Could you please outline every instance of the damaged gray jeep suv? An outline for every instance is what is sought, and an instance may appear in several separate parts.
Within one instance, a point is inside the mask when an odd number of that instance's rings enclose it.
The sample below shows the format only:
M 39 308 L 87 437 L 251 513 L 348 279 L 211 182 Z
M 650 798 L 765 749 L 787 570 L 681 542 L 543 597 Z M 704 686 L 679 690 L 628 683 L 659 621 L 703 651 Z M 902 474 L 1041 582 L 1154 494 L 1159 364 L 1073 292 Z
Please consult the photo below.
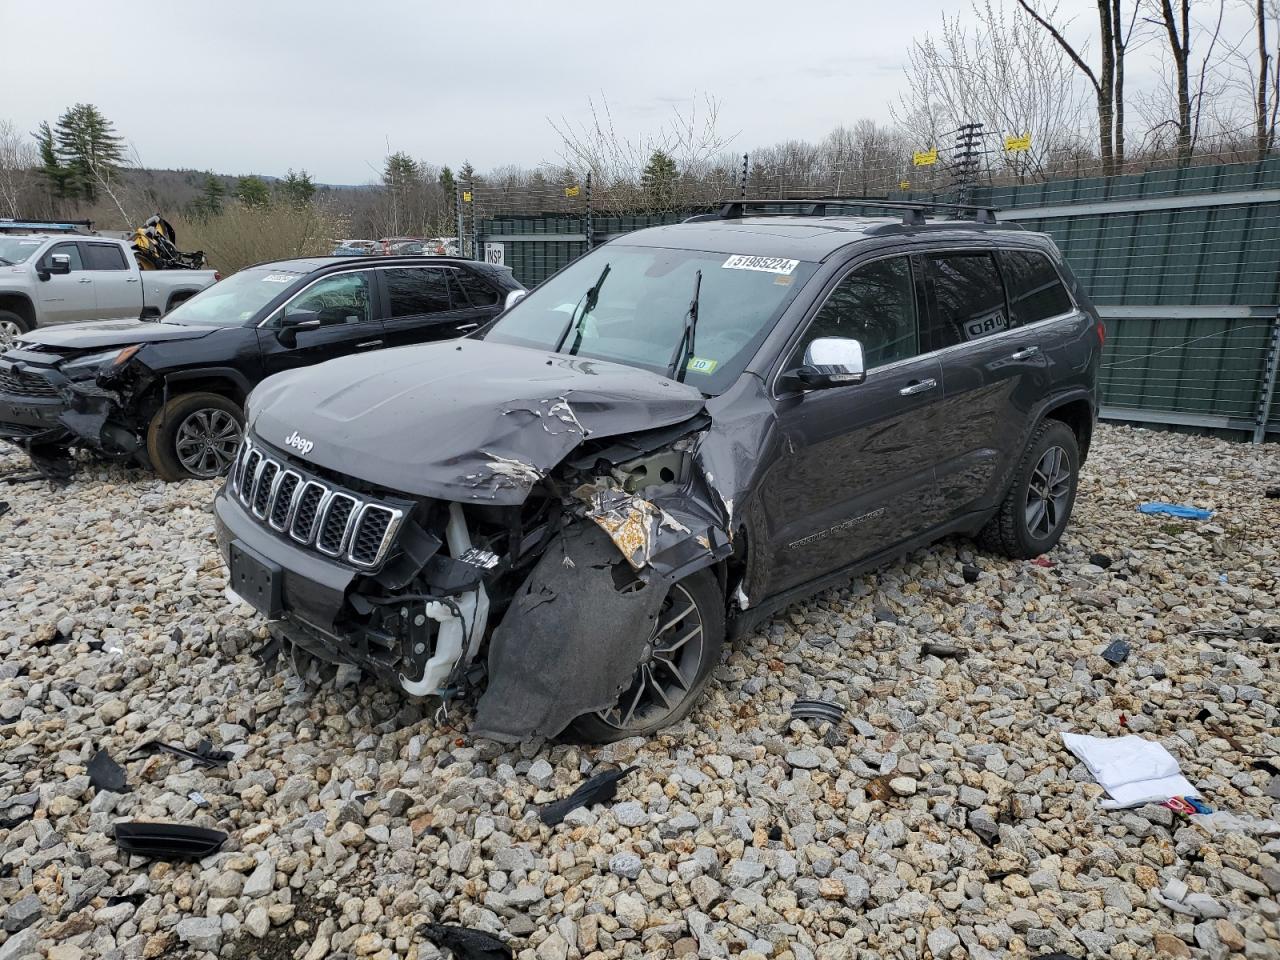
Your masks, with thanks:
M 1096 380 L 1105 330 L 1050 239 L 977 215 L 976 220 L 930 220 L 909 204 L 900 219 L 830 215 L 851 203 L 808 200 L 784 215 L 768 202 L 729 203 L 719 214 L 628 234 L 576 260 L 469 338 L 353 356 L 271 377 L 248 399 L 246 439 L 215 505 L 217 533 L 233 592 L 262 611 L 276 640 L 328 660 L 357 665 L 412 695 L 453 696 L 480 689 L 472 733 L 507 740 L 563 734 L 597 742 L 650 733 L 687 715 L 720 656 L 722 643 L 790 602 L 947 534 L 968 534 L 1009 557 L 1030 558 L 1054 547 L 1068 521 L 1096 416 Z

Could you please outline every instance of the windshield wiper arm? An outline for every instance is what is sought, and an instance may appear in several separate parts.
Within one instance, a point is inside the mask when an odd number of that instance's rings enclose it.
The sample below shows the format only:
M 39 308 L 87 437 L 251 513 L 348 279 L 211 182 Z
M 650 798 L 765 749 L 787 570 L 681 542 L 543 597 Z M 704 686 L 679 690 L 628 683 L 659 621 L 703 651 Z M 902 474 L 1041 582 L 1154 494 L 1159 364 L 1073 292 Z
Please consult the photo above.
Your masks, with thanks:
M 588 290 L 571 315 L 568 323 L 558 338 L 553 352 L 560 352 L 570 332 L 574 330 L 576 321 L 577 333 L 573 346 L 569 351 L 569 355 L 575 355 L 581 343 L 584 323 L 587 316 L 597 305 L 600 291 L 611 269 L 611 263 L 606 263 L 594 285 Z M 578 306 L 582 306 L 581 314 L 578 313 Z
M 15 264 L 6 258 L 0 257 L 0 265 L 6 265 L 11 266 Z
M 702 273 L 700 269 L 696 271 L 693 296 L 685 316 L 681 336 L 669 365 L 667 375 L 674 378 L 679 382 L 684 382 L 688 361 L 694 357 L 696 328 L 698 319 Z

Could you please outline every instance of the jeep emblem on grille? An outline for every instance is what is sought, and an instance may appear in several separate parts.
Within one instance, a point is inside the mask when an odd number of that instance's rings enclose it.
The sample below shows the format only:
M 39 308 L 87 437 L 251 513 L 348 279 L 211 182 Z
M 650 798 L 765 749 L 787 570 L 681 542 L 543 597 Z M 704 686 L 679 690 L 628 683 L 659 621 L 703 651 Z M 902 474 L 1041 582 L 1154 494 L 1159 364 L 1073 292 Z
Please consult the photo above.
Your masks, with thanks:
M 295 430 L 292 434 L 285 439 L 285 444 L 298 450 L 300 454 L 304 456 L 308 455 L 314 446 L 313 442 L 305 439 Z

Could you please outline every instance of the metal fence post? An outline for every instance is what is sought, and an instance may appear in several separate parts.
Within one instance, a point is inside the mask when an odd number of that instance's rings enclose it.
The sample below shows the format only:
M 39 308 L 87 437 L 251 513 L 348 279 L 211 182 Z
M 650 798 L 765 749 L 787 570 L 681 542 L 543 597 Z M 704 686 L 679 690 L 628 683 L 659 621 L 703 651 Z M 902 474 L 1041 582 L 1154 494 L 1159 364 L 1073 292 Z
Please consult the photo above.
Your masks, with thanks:
M 592 214 L 592 175 L 589 170 L 585 179 L 585 192 L 586 194 L 584 228 L 586 249 L 591 250 L 594 244 Z
M 1268 421 L 1275 392 L 1280 362 L 1280 307 L 1272 321 L 1270 336 L 1268 344 L 1255 417 L 1255 422 L 1252 440 L 1256 445 L 1265 442 Z
M 749 163 L 749 154 L 744 153 L 742 159 L 742 165 L 740 179 L 740 186 L 739 193 L 740 199 L 746 199 L 748 187 Z
M 455 183 L 455 203 L 456 225 L 456 236 L 458 248 L 458 256 L 465 257 L 464 227 L 462 201 L 462 188 L 460 183 Z

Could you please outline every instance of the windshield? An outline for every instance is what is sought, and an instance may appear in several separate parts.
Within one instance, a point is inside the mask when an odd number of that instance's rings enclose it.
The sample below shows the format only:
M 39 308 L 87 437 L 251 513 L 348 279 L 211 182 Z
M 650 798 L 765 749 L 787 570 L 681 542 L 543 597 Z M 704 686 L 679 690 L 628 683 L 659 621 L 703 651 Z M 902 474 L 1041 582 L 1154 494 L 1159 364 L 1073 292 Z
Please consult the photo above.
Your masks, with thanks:
M 185 325 L 226 327 L 243 325 L 271 300 L 301 278 L 301 274 L 268 268 L 257 268 L 242 271 L 216 283 L 181 304 L 164 316 L 164 321 Z
M 0 265 L 15 265 L 23 263 L 33 255 L 41 246 L 44 239 L 19 236 L 0 236 Z
M 698 270 L 702 271 L 693 355 L 687 359 L 685 381 L 708 394 L 722 393 L 735 381 L 785 308 L 815 270 L 817 265 L 792 260 L 609 244 L 580 259 L 541 285 L 503 316 L 484 334 L 487 340 L 554 351 L 560 342 L 560 352 L 613 361 L 667 374 L 694 294 Z M 588 292 L 605 274 L 593 307 L 586 309 Z

